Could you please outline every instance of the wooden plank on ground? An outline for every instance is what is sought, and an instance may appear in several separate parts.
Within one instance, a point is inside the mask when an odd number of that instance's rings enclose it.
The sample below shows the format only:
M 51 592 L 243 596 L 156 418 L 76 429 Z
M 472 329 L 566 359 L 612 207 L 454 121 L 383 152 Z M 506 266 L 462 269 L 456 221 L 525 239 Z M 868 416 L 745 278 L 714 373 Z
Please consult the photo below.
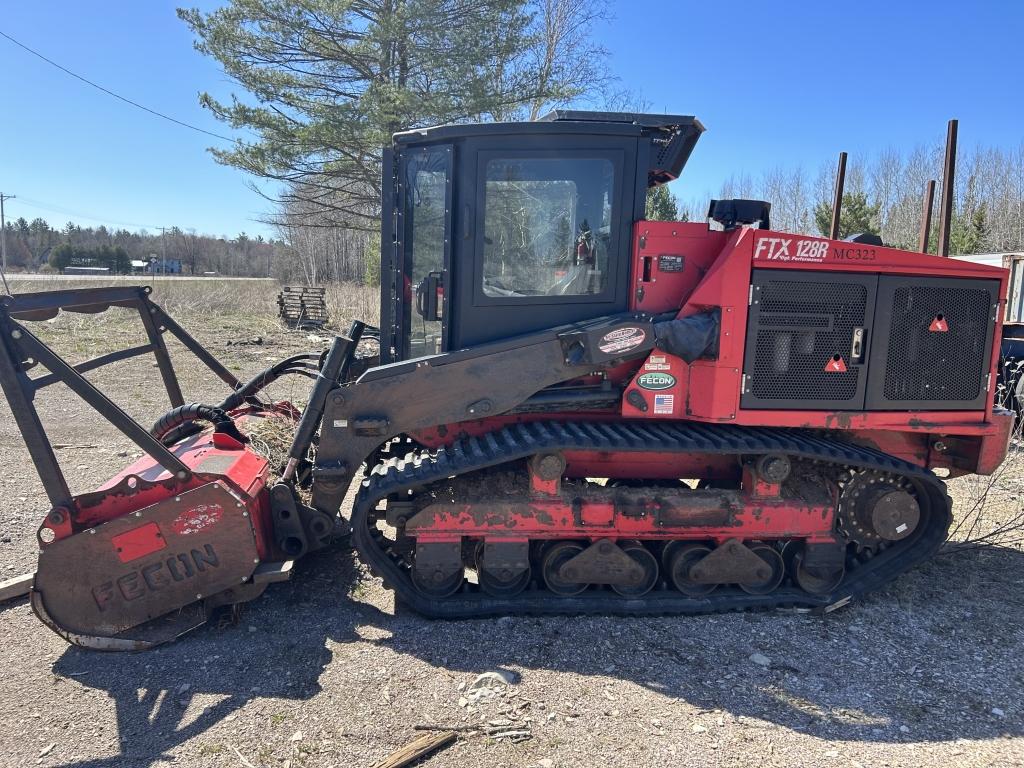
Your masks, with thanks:
M 26 595 L 30 591 L 33 584 L 35 572 L 8 579 L 0 583 L 0 603 Z
M 375 764 L 373 768 L 402 768 L 431 753 L 454 742 L 458 736 L 450 730 L 442 733 L 430 734 L 425 734 L 401 748 L 379 762 Z

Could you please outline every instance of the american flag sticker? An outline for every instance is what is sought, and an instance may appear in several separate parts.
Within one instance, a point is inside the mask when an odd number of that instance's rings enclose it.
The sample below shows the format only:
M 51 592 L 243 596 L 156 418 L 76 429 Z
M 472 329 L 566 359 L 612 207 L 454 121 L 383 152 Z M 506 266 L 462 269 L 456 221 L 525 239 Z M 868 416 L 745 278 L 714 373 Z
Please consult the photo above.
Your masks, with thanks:
M 654 414 L 672 414 L 674 409 L 674 394 L 656 394 L 654 397 Z

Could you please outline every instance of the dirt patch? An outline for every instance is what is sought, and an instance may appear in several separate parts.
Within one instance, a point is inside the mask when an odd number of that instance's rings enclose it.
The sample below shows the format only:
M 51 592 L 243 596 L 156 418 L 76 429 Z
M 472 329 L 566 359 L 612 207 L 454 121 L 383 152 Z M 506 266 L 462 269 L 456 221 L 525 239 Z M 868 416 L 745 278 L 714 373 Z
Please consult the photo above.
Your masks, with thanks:
M 104 655 L 71 648 L 36 621 L 24 601 L 0 609 L 0 765 L 147 766 L 167 763 L 208 766 L 367 766 L 417 736 L 416 723 L 465 725 L 509 721 L 532 735 L 518 742 L 460 730 L 460 740 L 428 760 L 429 766 L 815 766 L 1020 765 L 1024 760 L 1024 566 L 1024 555 L 1012 545 L 938 557 L 877 594 L 825 617 L 780 612 L 642 619 L 563 617 L 431 622 L 394 607 L 391 595 L 342 548 L 300 561 L 293 582 L 272 586 L 234 625 L 206 627 L 172 645 L 148 653 Z M 276 360 L 317 346 L 306 333 L 285 331 L 273 319 L 273 285 L 228 301 L 228 308 L 184 298 L 177 317 L 242 377 Z M 34 531 L 48 505 L 6 405 L 0 405 L 0 567 L 6 576 L 29 570 L 35 561 Z M 45 395 L 46 423 L 76 491 L 86 491 L 124 466 L 137 452 L 81 404 L 55 390 Z M 89 375 L 131 413 L 149 424 L 166 405 L 156 368 L 135 361 Z M 97 354 L 127 327 L 115 319 L 67 317 L 42 326 L 41 334 L 77 360 Z M 988 526 L 1020 509 L 1022 456 L 1016 452 L 983 504 Z M 174 349 L 187 398 L 210 401 L 226 394 L 224 387 Z M 493 696 L 470 699 L 465 690 L 481 671 L 508 670 L 519 681 Z M 984 481 L 965 479 L 950 483 L 960 519 L 971 513 Z M 274 397 L 303 401 L 308 380 L 297 378 L 275 386 Z M 226 347 L 226 341 L 257 336 L 264 344 Z M 95 332 L 86 321 L 108 323 Z M 340 328 L 352 317 L 338 314 Z

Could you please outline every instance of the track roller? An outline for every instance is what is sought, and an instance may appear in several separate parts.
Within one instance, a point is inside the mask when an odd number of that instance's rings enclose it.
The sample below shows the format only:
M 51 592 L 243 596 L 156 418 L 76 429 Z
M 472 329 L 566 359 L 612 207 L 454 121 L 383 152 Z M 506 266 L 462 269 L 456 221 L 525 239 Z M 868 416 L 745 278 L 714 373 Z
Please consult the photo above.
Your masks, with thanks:
M 810 594 L 820 596 L 829 594 L 839 587 L 846 575 L 845 564 L 835 564 L 830 567 L 820 566 L 809 566 L 805 564 L 806 555 L 805 546 L 798 542 L 788 542 L 783 551 L 783 558 L 787 565 L 787 569 L 796 585 Z
M 743 591 L 753 595 L 765 595 L 775 590 L 781 583 L 785 576 L 785 564 L 781 554 L 776 548 L 766 544 L 753 544 L 748 548 L 767 563 L 770 569 L 770 575 L 765 579 L 752 583 L 743 583 L 739 585 Z
M 463 583 L 464 577 L 463 573 L 457 573 L 439 580 L 435 580 L 436 574 L 424 575 L 414 567 L 412 571 L 412 581 L 416 588 L 425 596 L 436 599 L 446 598 L 458 592 Z
M 515 573 L 511 569 L 505 568 L 494 570 L 488 569 L 487 556 L 487 550 L 482 541 L 476 549 L 475 558 L 475 564 L 479 585 L 484 592 L 493 597 L 507 598 L 516 596 L 520 593 L 529 585 L 532 575 L 532 569 L 527 562 L 525 569 Z
M 616 584 L 611 585 L 612 590 L 624 597 L 639 597 L 647 593 L 657 584 L 659 577 L 659 567 L 657 558 L 646 548 L 638 542 L 621 545 L 624 552 L 640 565 L 644 573 L 643 580 L 636 585 Z
M 584 551 L 584 547 L 574 542 L 565 541 L 554 544 L 544 553 L 542 563 L 542 576 L 545 584 L 552 593 L 564 597 L 573 596 L 581 593 L 587 589 L 587 584 L 563 579 L 559 574 L 561 567 Z
M 712 552 L 711 548 L 701 544 L 674 542 L 666 548 L 665 554 L 669 578 L 674 587 L 681 592 L 692 597 L 698 597 L 708 595 L 716 589 L 717 584 L 701 583 L 694 581 L 690 574 L 691 568 Z

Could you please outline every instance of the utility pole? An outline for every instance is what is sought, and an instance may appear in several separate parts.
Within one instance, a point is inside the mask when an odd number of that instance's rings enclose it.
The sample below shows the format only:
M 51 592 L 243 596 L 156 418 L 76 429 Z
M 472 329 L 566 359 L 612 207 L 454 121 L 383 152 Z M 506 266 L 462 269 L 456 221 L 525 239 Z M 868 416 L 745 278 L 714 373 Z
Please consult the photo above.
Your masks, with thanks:
M 166 276 L 167 265 L 166 260 L 166 249 L 165 234 L 166 228 L 161 226 L 161 238 L 162 260 L 161 275 Z
M 6 230 L 3 205 L 6 200 L 15 199 L 15 195 L 6 195 L 0 192 L 0 251 L 2 251 L 2 266 L 4 274 L 6 275 L 8 265 L 7 260 L 6 235 Z

